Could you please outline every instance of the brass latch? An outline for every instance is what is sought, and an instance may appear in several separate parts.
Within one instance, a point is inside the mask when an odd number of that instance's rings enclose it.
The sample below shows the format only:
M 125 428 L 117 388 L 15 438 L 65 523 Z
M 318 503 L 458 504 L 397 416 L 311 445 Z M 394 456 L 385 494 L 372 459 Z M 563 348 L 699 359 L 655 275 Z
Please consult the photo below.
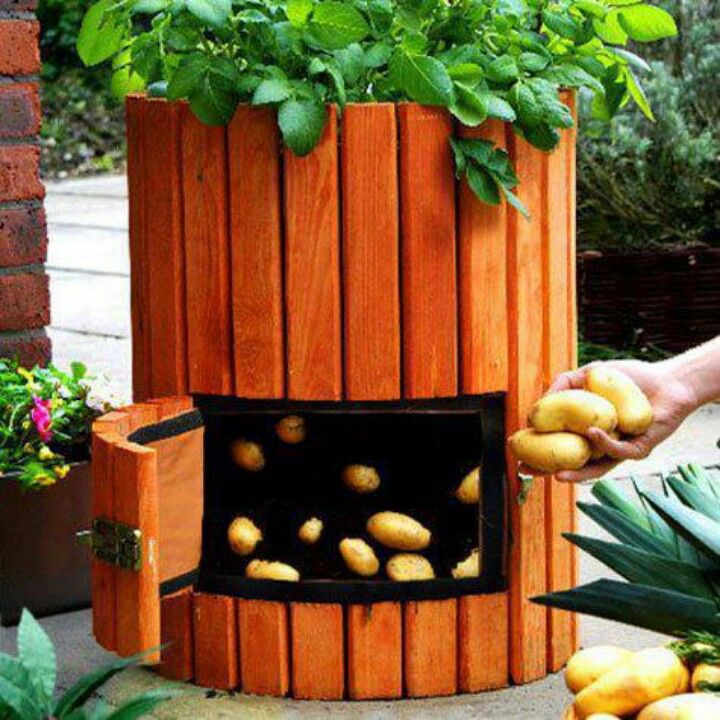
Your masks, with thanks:
M 90 530 L 78 532 L 76 536 L 79 543 L 90 546 L 92 554 L 99 559 L 124 569 L 139 570 L 142 565 L 142 534 L 140 530 L 120 522 L 101 517 L 94 519 Z

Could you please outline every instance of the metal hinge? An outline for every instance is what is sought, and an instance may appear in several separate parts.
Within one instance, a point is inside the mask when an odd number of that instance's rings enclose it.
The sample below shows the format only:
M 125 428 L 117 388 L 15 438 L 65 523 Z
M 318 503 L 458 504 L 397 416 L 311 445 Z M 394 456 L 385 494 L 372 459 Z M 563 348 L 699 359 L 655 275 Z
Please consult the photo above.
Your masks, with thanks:
M 90 530 L 78 532 L 76 536 L 79 543 L 90 546 L 92 554 L 99 559 L 124 569 L 139 570 L 142 565 L 142 534 L 140 530 L 120 522 L 101 517 L 94 519 Z

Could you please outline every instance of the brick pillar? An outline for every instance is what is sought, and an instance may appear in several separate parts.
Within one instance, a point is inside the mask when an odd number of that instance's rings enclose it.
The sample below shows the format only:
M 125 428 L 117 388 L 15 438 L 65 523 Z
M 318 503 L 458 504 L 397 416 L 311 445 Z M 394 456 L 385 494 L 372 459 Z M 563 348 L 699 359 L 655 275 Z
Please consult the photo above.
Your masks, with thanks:
M 40 110 L 38 76 L 40 69 L 40 59 L 38 43 L 39 25 L 33 14 L 38 0 L 0 0 L 0 357 L 18 357 L 25 365 L 48 361 L 50 354 L 50 343 L 44 328 L 49 322 L 49 288 L 44 266 L 47 244 L 45 215 L 42 205 L 44 190 L 39 177 L 39 146 Z

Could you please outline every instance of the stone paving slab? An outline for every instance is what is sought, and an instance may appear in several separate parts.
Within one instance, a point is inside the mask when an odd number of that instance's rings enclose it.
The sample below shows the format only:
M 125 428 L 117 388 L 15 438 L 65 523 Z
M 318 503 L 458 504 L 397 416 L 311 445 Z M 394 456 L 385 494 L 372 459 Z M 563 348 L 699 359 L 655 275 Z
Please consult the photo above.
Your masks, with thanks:
M 94 196 L 127 197 L 127 181 L 125 175 L 100 175 L 59 181 L 45 181 L 47 195 L 61 194 L 66 195 L 90 195 Z
M 128 223 L 127 198 L 115 196 L 86 196 L 58 193 L 48 193 L 44 203 L 48 219 L 50 223 L 74 226 L 82 226 L 94 228 L 117 229 L 121 231 L 127 231 Z
M 68 270 L 98 274 L 119 275 L 129 277 L 130 266 L 127 234 L 123 231 L 97 229 L 89 233 L 86 228 L 51 224 L 50 229 L 51 240 L 48 245 L 47 269 L 52 270 Z

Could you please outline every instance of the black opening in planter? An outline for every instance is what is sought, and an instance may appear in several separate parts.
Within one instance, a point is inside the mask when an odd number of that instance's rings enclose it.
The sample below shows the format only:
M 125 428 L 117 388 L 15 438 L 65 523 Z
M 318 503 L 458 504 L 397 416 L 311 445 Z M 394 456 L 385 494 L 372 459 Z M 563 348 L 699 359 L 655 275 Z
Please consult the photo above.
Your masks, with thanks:
M 231 398 L 203 397 L 195 398 L 205 423 L 205 506 L 202 555 L 198 586 L 200 591 L 244 597 L 325 602 L 367 602 L 385 600 L 441 598 L 505 590 L 505 487 L 503 394 L 424 401 L 378 402 L 337 402 L 244 401 Z M 393 582 L 384 575 L 384 563 L 399 550 L 387 549 L 367 534 L 366 523 L 371 514 L 390 510 L 411 516 L 432 531 L 432 543 L 421 553 L 431 562 L 437 579 L 427 581 Z M 347 570 L 337 546 L 345 537 L 366 539 L 373 547 L 382 566 L 379 574 L 364 580 Z M 252 555 L 245 557 L 233 553 L 227 539 L 227 528 L 236 516 L 246 516 L 263 530 L 263 538 Z M 255 558 L 287 562 L 301 572 L 301 582 L 257 581 L 244 577 L 247 563 Z M 343 470 L 352 463 L 376 468 L 382 482 L 375 491 L 362 495 L 348 488 L 342 479 Z M 232 457 L 232 444 L 241 438 L 262 447 L 264 466 L 257 471 L 240 468 Z M 480 465 L 481 503 L 470 505 L 459 502 L 454 493 L 465 476 Z M 306 439 L 297 444 L 282 442 L 275 425 L 290 413 L 301 416 L 305 424 Z M 453 579 L 452 568 L 479 547 L 482 572 L 478 578 Z M 298 528 L 313 516 L 322 519 L 324 526 L 320 540 L 309 547 L 298 540 Z

